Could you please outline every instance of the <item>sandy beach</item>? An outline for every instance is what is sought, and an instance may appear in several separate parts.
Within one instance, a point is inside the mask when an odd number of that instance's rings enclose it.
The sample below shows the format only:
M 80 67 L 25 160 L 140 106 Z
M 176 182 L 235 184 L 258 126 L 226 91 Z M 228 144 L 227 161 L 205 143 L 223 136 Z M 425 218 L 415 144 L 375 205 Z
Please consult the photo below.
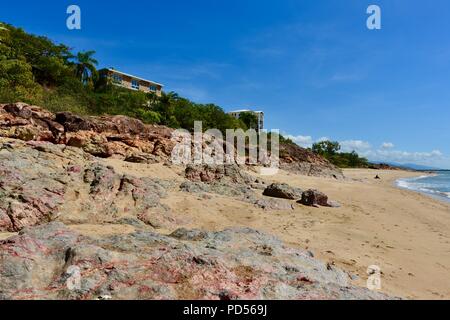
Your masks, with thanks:
M 320 190 L 328 195 L 330 199 L 341 203 L 341 208 L 318 208 L 306 207 L 293 201 L 294 210 L 273 211 L 260 209 L 252 204 L 216 194 L 202 195 L 173 190 L 162 202 L 169 207 L 178 224 L 171 229 L 157 229 L 159 233 L 168 234 L 181 227 L 219 231 L 229 227 L 242 226 L 254 228 L 278 237 L 290 246 L 310 250 L 315 257 L 342 269 L 352 276 L 354 285 L 366 286 L 367 268 L 372 265 L 380 266 L 382 273 L 382 292 L 407 299 L 450 299 L 450 204 L 435 199 L 429 196 L 398 188 L 395 184 L 396 179 L 421 175 L 413 172 L 360 169 L 344 170 L 346 178 L 342 180 L 307 176 L 281 171 L 275 176 L 261 178 L 269 182 L 284 182 L 304 190 L 311 188 Z M 181 182 L 183 169 L 175 166 L 133 164 L 109 159 L 104 161 L 119 173 L 132 172 L 142 177 L 146 176 Z M 69 226 L 74 230 L 93 237 L 134 232 L 133 226 L 106 224 L 78 224 Z M 1 232 L 0 239 L 13 235 Z M 373 179 L 378 174 L 382 180 Z
M 365 286 L 367 278 L 367 268 L 372 265 L 380 266 L 382 273 L 382 292 L 408 299 L 450 299 L 450 204 L 439 201 L 429 196 L 397 188 L 394 183 L 399 178 L 419 176 L 418 173 L 403 171 L 387 171 L 363 169 L 344 170 L 345 180 L 304 176 L 282 171 L 278 175 L 264 178 L 269 182 L 284 182 L 303 189 L 313 188 L 323 191 L 332 199 L 341 203 L 341 208 L 312 208 L 303 206 L 292 201 L 296 209 L 283 211 L 265 211 L 250 204 L 217 195 L 210 194 L 208 198 L 183 192 L 173 192 L 163 202 L 168 205 L 183 227 L 204 229 L 216 231 L 235 226 L 247 226 L 277 236 L 291 246 L 308 249 L 318 258 L 342 269 L 354 276 L 354 284 Z M 163 167 L 162 165 L 148 165 L 146 169 L 140 170 L 142 176 L 149 175 L 172 180 L 181 169 Z M 122 170 L 131 170 L 138 165 L 109 160 L 108 165 L 113 165 L 118 172 Z M 96 229 L 92 227 L 74 226 L 78 231 L 92 235 Z M 158 230 L 163 233 L 169 233 L 174 230 Z M 118 233 L 122 231 L 110 229 L 110 233 Z M 381 180 L 373 179 L 377 175 L 381 176 Z M 109 232 L 103 228 L 101 234 Z

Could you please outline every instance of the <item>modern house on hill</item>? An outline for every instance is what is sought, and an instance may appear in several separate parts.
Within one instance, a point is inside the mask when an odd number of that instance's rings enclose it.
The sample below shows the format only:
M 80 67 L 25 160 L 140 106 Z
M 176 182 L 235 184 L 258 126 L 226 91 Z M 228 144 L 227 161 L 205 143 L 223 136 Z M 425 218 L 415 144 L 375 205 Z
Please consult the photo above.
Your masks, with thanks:
M 227 113 L 237 119 L 239 119 L 242 113 L 251 113 L 255 115 L 258 119 L 258 128 L 255 128 L 258 132 L 264 129 L 264 112 L 262 111 L 242 110 L 236 110 L 238 111 L 234 111 Z
M 121 72 L 112 68 L 108 68 L 99 70 L 100 77 L 108 79 L 111 84 L 122 87 L 132 90 L 138 90 L 146 93 L 151 92 L 155 93 L 157 96 L 161 96 L 163 85 L 156 82 Z

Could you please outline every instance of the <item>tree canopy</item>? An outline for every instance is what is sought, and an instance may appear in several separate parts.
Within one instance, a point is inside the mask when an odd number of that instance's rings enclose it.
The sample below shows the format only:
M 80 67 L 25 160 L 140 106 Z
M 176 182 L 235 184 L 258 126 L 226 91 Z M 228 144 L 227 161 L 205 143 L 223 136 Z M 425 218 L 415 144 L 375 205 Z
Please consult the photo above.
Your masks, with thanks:
M 338 152 L 341 150 L 341 146 L 338 142 L 334 141 L 330 141 L 326 140 L 328 141 L 323 141 L 313 144 L 312 149 L 313 152 L 324 157 L 337 166 L 343 168 L 368 167 L 368 160 L 365 158 L 359 156 L 355 151 L 349 152 Z
M 320 141 L 322 142 L 314 143 L 312 147 L 312 151 L 317 154 L 324 156 L 327 155 L 331 156 L 336 154 L 340 149 L 341 147 L 339 143 L 334 141 Z

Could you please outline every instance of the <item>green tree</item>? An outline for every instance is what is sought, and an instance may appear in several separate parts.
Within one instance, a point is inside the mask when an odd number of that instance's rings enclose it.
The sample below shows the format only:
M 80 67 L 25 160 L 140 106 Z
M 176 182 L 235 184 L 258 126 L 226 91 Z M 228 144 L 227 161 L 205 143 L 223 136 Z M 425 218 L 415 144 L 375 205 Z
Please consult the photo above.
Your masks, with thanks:
M 317 154 L 324 156 L 331 156 L 337 153 L 341 148 L 340 144 L 338 142 L 334 141 L 320 141 L 322 142 L 314 143 L 312 147 L 312 151 Z
M 62 83 L 65 79 L 71 75 L 72 67 L 68 60 L 72 57 L 70 50 L 67 46 L 61 44 L 57 45 L 47 38 L 29 34 L 20 28 L 16 28 L 10 25 L 5 24 L 3 25 L 7 30 L 9 35 L 6 39 L 6 43 L 2 41 L 9 49 L 9 58 L 26 61 L 31 67 L 36 81 L 40 84 L 49 87 L 53 87 Z
M 0 59 L 0 102 L 15 102 L 20 101 L 37 104 L 42 101 L 42 90 L 35 82 L 31 66 L 24 61 L 15 59 Z
M 328 141 L 323 141 L 318 143 L 313 144 L 312 151 L 317 154 L 322 156 L 328 160 L 335 165 L 342 168 L 364 168 L 368 166 L 368 159 L 361 157 L 354 151 L 345 153 L 346 152 L 339 152 L 341 147 L 338 142 Z

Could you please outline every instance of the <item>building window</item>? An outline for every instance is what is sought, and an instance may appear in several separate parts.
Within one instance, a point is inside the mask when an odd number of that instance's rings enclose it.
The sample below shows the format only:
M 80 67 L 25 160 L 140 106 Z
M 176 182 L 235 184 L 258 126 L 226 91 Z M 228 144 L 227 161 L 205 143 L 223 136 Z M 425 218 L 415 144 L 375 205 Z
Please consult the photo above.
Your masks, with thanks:
M 139 90 L 139 81 L 137 80 L 132 80 L 131 85 L 132 88 L 135 89 Z
M 157 91 L 157 87 L 153 85 L 150 85 L 149 88 L 150 91 L 156 92 Z
M 112 79 L 113 83 L 118 84 L 122 84 L 122 78 L 121 76 L 117 74 L 113 74 L 112 77 Z

